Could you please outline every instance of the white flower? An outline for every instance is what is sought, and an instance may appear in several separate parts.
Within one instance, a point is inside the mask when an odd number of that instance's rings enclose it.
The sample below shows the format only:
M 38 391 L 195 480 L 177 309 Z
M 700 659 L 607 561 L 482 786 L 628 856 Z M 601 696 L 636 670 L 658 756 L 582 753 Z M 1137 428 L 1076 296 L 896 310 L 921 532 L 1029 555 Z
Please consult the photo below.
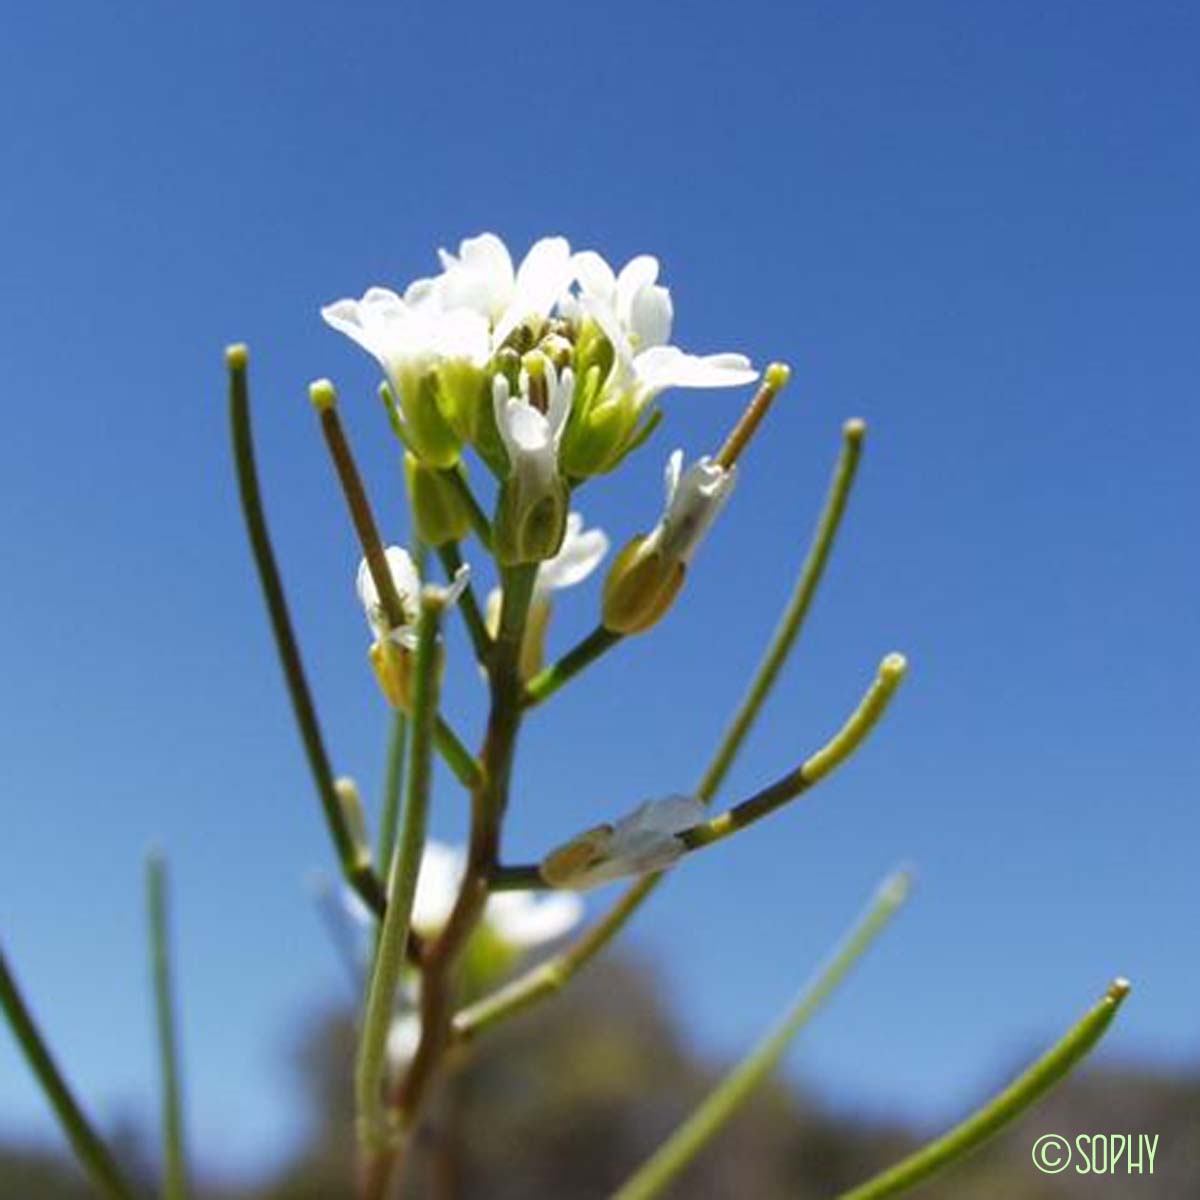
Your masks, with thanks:
M 683 451 L 678 449 L 669 457 L 664 474 L 666 506 L 663 516 L 647 542 L 667 560 L 688 563 L 731 494 L 737 478 L 737 466 L 723 467 L 706 455 L 682 472 Z
M 582 918 L 583 906 L 579 898 L 568 893 L 497 892 L 490 895 L 483 917 L 484 926 L 499 941 L 516 950 L 527 950 L 563 936 Z M 436 935 L 448 920 L 458 894 L 465 868 L 465 856 L 461 849 L 430 840 L 425 847 L 414 903 L 412 921 L 414 927 L 425 936 Z
M 581 891 L 625 876 L 645 874 L 665 869 L 683 854 L 685 847 L 676 835 L 703 822 L 706 816 L 704 804 L 690 796 L 674 795 L 660 800 L 648 801 L 614 824 L 600 826 L 580 835 L 548 855 L 541 865 L 542 875 L 554 886 Z
M 356 579 L 356 590 L 370 628 L 377 641 L 389 639 L 410 650 L 415 649 L 418 641 L 417 624 L 420 613 L 421 580 L 409 553 L 404 549 L 394 545 L 386 548 L 385 555 L 389 571 L 399 599 L 403 617 L 402 625 L 392 628 L 389 622 L 374 577 L 365 558 L 360 561 Z M 441 590 L 443 602 L 447 607 L 455 603 L 466 587 L 470 577 L 469 565 L 464 564 L 458 569 L 450 586 Z
M 510 253 L 501 239 L 491 232 L 461 241 L 457 256 L 443 249 L 438 251 L 445 272 L 433 282 L 439 293 L 440 302 L 447 311 L 467 310 L 484 318 L 489 324 L 491 350 L 498 349 L 517 327 L 528 319 L 544 322 L 571 281 L 572 261 L 568 241 L 561 237 L 548 237 L 535 242 L 515 272 Z
M 573 511 L 567 516 L 566 531 L 561 548 L 554 557 L 540 563 L 535 581 L 534 598 L 546 598 L 550 592 L 573 586 L 585 580 L 596 568 L 607 552 L 610 542 L 603 530 L 596 528 L 585 531 L 583 515 Z
M 705 388 L 743 385 L 758 377 L 747 356 L 731 352 L 697 357 L 669 344 L 674 311 L 668 289 L 658 283 L 659 261 L 650 255 L 635 256 L 617 275 L 598 253 L 587 251 L 574 255 L 574 271 L 580 289 L 579 306 L 595 320 L 614 348 L 615 364 L 609 387 L 632 394 L 639 411 L 663 390 L 673 387 Z
M 410 1010 L 402 1013 L 393 1019 L 387 1038 L 386 1053 L 389 1064 L 394 1072 L 404 1071 L 415 1056 L 420 1043 L 421 1031 L 420 1019 L 416 1011 Z
M 409 649 L 416 648 L 416 627 L 419 616 L 421 580 L 409 553 L 399 546 L 388 546 L 385 552 L 386 561 L 403 610 L 404 622 L 400 627 L 393 629 L 384 610 L 376 583 L 365 558 L 360 562 L 356 579 L 356 590 L 370 628 L 376 640 L 391 638 Z
M 568 367 L 559 375 L 550 360 L 545 360 L 541 377 L 532 379 L 528 370 L 522 369 L 519 378 L 519 395 L 512 396 L 508 380 L 498 373 L 493 380 L 493 401 L 496 423 L 510 462 L 512 477 L 516 477 L 522 490 L 534 496 L 550 491 L 557 481 L 559 449 L 571 408 L 574 383 L 572 371 Z M 534 402 L 533 391 L 543 391 L 540 404 Z
M 412 395 L 416 379 L 447 361 L 466 361 L 482 367 L 490 355 L 489 332 L 486 318 L 468 308 L 443 308 L 441 293 L 434 280 L 420 280 L 411 285 L 402 297 L 387 288 L 371 287 L 360 300 L 342 299 L 321 309 L 325 323 L 349 337 L 375 357 L 384 370 L 398 398 Z

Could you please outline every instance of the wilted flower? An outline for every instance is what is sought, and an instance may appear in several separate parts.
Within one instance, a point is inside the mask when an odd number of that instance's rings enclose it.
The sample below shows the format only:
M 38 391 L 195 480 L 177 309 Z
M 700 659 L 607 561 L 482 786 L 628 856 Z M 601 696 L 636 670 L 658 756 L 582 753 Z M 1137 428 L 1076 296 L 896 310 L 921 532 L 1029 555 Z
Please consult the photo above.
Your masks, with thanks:
M 617 557 L 604 586 L 603 623 L 612 631 L 627 634 L 641 632 L 660 620 L 683 585 L 686 569 L 699 544 L 728 499 L 736 482 L 737 467 L 724 467 L 705 455 L 683 473 L 681 449 L 669 457 L 665 472 L 666 510 L 652 533 L 633 539 Z
M 699 800 L 689 796 L 676 795 L 647 802 L 614 824 L 601 825 L 578 836 L 549 854 L 539 867 L 543 878 L 554 887 L 581 891 L 622 877 L 664 870 L 683 854 L 685 847 L 676 835 L 701 823 L 705 818 L 705 808 Z
M 357 593 L 374 637 L 369 653 L 371 663 L 382 691 L 393 707 L 408 710 L 411 705 L 410 680 L 413 654 L 418 642 L 417 624 L 420 613 L 421 580 L 410 555 L 402 547 L 390 546 L 384 551 L 387 565 L 400 605 L 402 621 L 397 625 L 391 624 L 373 575 L 365 558 L 360 562 L 356 580 Z M 443 602 L 447 607 L 457 601 L 469 582 L 469 567 L 463 564 L 449 587 L 441 589 Z
M 370 628 L 377 640 L 388 638 L 410 649 L 415 648 L 417 640 L 416 627 L 419 616 L 421 579 L 407 550 L 397 546 L 388 546 L 385 552 L 387 565 L 402 607 L 404 623 L 396 628 L 391 625 L 386 613 L 373 575 L 365 558 L 361 559 L 356 578 L 356 590 Z

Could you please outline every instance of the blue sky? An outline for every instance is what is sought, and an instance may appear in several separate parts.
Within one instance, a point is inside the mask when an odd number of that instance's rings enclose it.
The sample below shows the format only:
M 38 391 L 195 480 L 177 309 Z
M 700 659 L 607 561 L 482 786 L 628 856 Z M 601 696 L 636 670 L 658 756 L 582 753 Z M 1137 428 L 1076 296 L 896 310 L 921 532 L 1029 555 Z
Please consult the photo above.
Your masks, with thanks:
M 374 400 L 371 364 L 317 320 L 321 302 L 430 272 L 436 247 L 491 228 L 519 247 L 554 231 L 616 259 L 654 251 L 674 292 L 681 344 L 791 360 L 795 382 L 747 459 L 739 493 L 698 560 L 685 600 L 656 633 L 620 649 L 538 718 L 523 750 L 509 845 L 525 856 L 632 803 L 694 782 L 789 589 L 847 416 L 869 420 L 870 443 L 846 533 L 799 650 L 730 783 L 731 797 L 774 777 L 835 728 L 886 650 L 905 649 L 914 667 L 898 706 L 862 756 L 802 806 L 688 864 L 640 918 L 632 941 L 653 956 L 695 1042 L 714 1056 L 735 1053 L 772 1017 L 891 864 L 915 863 L 921 887 L 885 943 L 791 1053 L 787 1067 L 845 1106 L 936 1121 L 976 1097 L 1015 1056 L 1062 1027 L 1120 970 L 1136 981 L 1111 1052 L 1196 1063 L 1197 637 L 1196 507 L 1200 138 L 1191 4 L 610 4 L 583 12 L 425 5 L 300 3 L 25 7 L 10 14 L 0 60 L 2 143 L 0 341 L 9 411 L 1 441 L 0 934 L 79 1089 L 102 1118 L 153 1111 L 140 869 L 144 849 L 159 840 L 173 863 L 192 1127 L 201 1156 L 233 1170 L 275 1161 L 298 1129 L 286 1051 L 301 1017 L 342 984 L 305 894 L 308 877 L 330 864 L 242 539 L 225 439 L 221 346 L 250 342 L 262 470 L 298 624 L 337 766 L 374 789 L 385 729 L 350 583 L 357 556 L 303 392 L 309 378 L 333 375 L 387 530 L 403 537 L 396 455 Z M 669 449 L 710 450 L 736 412 L 731 395 L 675 393 L 652 446 L 586 497 L 586 512 L 621 539 L 652 520 Z M 8 1039 L 0 1036 L 0 1131 L 50 1134 L 45 1108 Z M 455 632 L 449 701 L 464 728 L 479 720 L 479 692 Z M 596 586 L 570 594 L 556 620 L 560 647 L 595 621 Z M 437 831 L 459 833 L 462 802 L 444 777 Z

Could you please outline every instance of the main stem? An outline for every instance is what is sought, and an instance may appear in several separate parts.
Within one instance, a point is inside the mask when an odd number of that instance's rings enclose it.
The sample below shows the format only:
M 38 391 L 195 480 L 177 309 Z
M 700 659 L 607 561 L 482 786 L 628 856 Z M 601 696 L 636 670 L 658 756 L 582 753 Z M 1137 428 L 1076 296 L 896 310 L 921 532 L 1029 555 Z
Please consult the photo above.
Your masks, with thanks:
M 471 791 L 471 826 L 464 879 L 452 913 L 438 938 L 426 949 L 423 962 L 420 1004 L 421 1038 L 411 1066 L 395 1090 L 391 1101 L 405 1133 L 414 1127 L 447 1046 L 453 1012 L 455 967 L 485 909 L 491 876 L 498 862 L 502 820 L 507 804 L 512 765 L 522 714 L 519 655 L 538 565 L 528 564 L 503 570 L 503 598 L 499 628 L 490 665 L 491 702 L 483 746 L 479 756 L 483 777 Z M 378 1190 L 366 1193 L 369 1200 L 384 1196 L 395 1157 L 394 1151 L 378 1164 L 373 1182 Z

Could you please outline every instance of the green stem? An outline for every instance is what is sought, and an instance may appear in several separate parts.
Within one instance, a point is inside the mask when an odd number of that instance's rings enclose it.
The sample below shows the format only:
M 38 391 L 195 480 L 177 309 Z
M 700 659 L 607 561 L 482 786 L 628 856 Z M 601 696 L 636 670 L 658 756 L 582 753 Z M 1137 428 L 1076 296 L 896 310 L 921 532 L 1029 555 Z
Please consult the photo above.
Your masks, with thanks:
M 697 790 L 697 796 L 705 802 L 716 794 L 774 685 L 800 633 L 825 570 L 844 515 L 861 456 L 866 427 L 862 421 L 852 420 L 844 426 L 842 447 L 812 540 L 792 594 L 745 696 L 727 730 Z
M 152 855 L 147 862 L 147 905 L 150 933 L 150 946 L 162 1093 L 161 1105 L 164 1157 L 163 1200 L 185 1200 L 189 1194 L 184 1137 L 178 1048 L 169 951 L 166 868 L 161 856 Z
M 382 883 L 371 868 L 360 861 L 335 791 L 334 777 L 307 682 L 263 508 L 255 458 L 250 416 L 247 371 L 248 354 L 244 345 L 233 345 L 225 352 L 229 375 L 229 405 L 231 432 L 243 515 L 293 710 L 327 824 L 345 880 L 375 914 L 381 914 L 385 903 Z
M 600 625 L 560 659 L 537 674 L 527 685 L 523 703 L 527 708 L 539 704 L 557 691 L 581 671 L 622 640 L 622 635 Z
M 962 1160 L 1035 1103 L 1066 1076 L 1097 1044 L 1109 1026 L 1130 989 L 1128 980 L 1116 979 L 1101 999 L 1055 1046 L 988 1104 L 944 1135 L 883 1173 L 843 1195 L 839 1200 L 876 1200 L 905 1191 L 950 1165 Z
M 490 521 L 486 513 L 477 500 L 467 480 L 464 468 L 461 463 L 444 471 L 443 475 L 455 490 L 462 502 L 473 530 L 484 548 L 490 553 L 492 548 L 492 534 Z
M 750 798 L 706 822 L 680 833 L 678 837 L 689 851 L 706 846 L 732 835 L 791 801 L 827 775 L 858 749 L 882 717 L 906 673 L 906 660 L 898 653 L 886 657 L 880 665 L 876 678 L 850 717 L 829 742 L 794 770 Z
M 800 631 L 826 567 L 846 506 L 860 459 L 865 425 L 854 419 L 843 427 L 843 444 L 824 506 L 792 595 L 748 691 L 698 787 L 697 796 L 704 801 L 711 799 L 724 779 L 772 687 Z M 455 1034 L 465 1038 L 559 990 L 616 936 L 664 877 L 660 872 L 637 881 L 606 914 L 571 947 L 460 1014 L 455 1021 Z M 600 627 L 559 662 L 533 679 L 527 690 L 527 704 L 538 704 L 617 640 Z M 525 868 L 509 868 L 523 873 Z
M 71 1145 L 80 1163 L 100 1194 L 110 1200 L 134 1200 L 134 1193 L 123 1177 L 107 1147 L 97 1134 L 79 1106 L 40 1034 L 0 948 L 0 1003 L 26 1060 L 55 1114 L 61 1128 Z
M 406 796 L 397 850 L 388 880 L 387 907 L 380 932 L 368 993 L 355 1077 L 360 1139 L 370 1147 L 378 1146 L 385 1134 L 384 1088 L 388 1035 L 394 1015 L 395 996 L 402 975 L 419 870 L 426 837 L 431 779 L 434 720 L 438 705 L 437 648 L 443 603 L 438 592 L 427 587 L 422 594 L 413 693 L 412 731 Z
M 389 872 L 394 850 L 403 782 L 409 720 L 405 712 L 397 710 L 393 714 L 389 734 L 386 758 L 385 774 L 377 852 L 377 864 L 380 875 L 385 878 Z
M 661 873 L 644 877 L 631 886 L 604 918 L 594 924 L 572 945 L 521 975 L 488 996 L 464 1009 L 454 1017 L 452 1030 L 456 1040 L 466 1043 L 491 1027 L 520 1013 L 564 989 L 571 979 L 612 941 L 645 898 L 663 877 Z
M 501 581 L 503 599 L 494 653 L 489 668 L 491 701 L 481 760 L 485 769 L 480 783 L 472 792 L 471 826 L 464 879 L 453 910 L 442 931 L 424 958 L 421 996 L 421 1038 L 409 1071 L 395 1092 L 394 1103 L 404 1128 L 409 1130 L 416 1121 L 435 1070 L 445 1050 L 451 1030 L 454 968 L 485 909 L 491 876 L 497 864 L 502 820 L 507 803 L 510 775 L 521 718 L 519 660 L 526 619 L 536 577 L 537 563 L 504 569 Z
M 850 717 L 830 740 L 795 769 L 724 813 L 675 835 L 688 853 L 713 844 L 742 830 L 785 805 L 805 792 L 848 758 L 866 739 L 883 716 L 906 672 L 906 660 L 900 654 L 891 654 L 882 661 L 875 679 Z M 535 890 L 549 887 L 535 864 L 497 866 L 490 881 L 494 890 Z
M 543 890 L 548 886 L 542 877 L 537 864 L 522 864 L 520 865 L 497 865 L 492 872 L 489 881 L 490 889 L 495 892 L 508 891 Z
M 910 888 L 907 876 L 901 871 L 883 882 L 871 904 L 828 961 L 806 985 L 783 1018 L 751 1052 L 729 1072 L 700 1105 L 638 1171 L 614 1195 L 614 1200 L 650 1200 L 661 1195 L 722 1129 L 776 1067 L 790 1043 L 843 980 L 902 904 Z
M 460 783 L 468 789 L 478 786 L 482 778 L 482 770 L 478 759 L 473 755 L 450 725 L 439 715 L 436 719 L 434 733 L 434 743 L 440 754 Z
M 479 606 L 473 587 L 468 583 L 459 600 L 459 606 L 478 662 L 486 667 L 492 648 L 492 640 L 487 630 L 485 618 Z M 457 573 L 464 565 L 458 544 L 449 541 L 436 549 L 449 581 L 453 581 Z

